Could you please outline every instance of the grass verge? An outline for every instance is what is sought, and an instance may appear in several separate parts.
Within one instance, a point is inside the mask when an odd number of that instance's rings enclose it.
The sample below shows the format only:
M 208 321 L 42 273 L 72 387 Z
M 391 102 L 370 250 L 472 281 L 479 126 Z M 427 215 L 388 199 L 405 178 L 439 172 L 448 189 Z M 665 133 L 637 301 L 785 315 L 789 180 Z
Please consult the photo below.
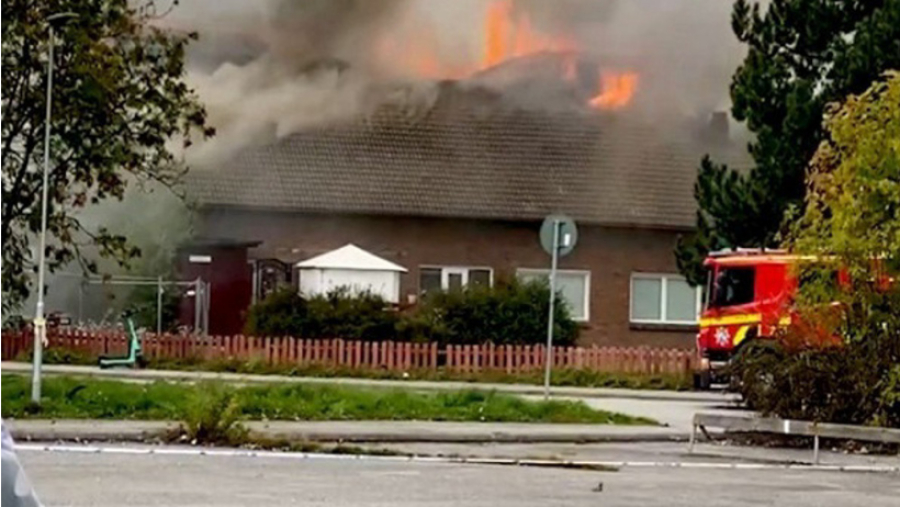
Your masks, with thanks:
M 428 393 L 309 384 L 278 384 L 237 387 L 208 384 L 157 382 L 145 384 L 65 377 L 47 377 L 44 381 L 41 407 L 31 406 L 29 398 L 30 383 L 25 376 L 2 375 L 2 418 L 134 419 L 187 421 L 198 432 L 222 433 L 241 420 L 406 420 L 610 424 L 622 425 L 658 424 L 652 420 L 592 409 L 581 401 L 528 401 L 514 396 L 474 390 Z

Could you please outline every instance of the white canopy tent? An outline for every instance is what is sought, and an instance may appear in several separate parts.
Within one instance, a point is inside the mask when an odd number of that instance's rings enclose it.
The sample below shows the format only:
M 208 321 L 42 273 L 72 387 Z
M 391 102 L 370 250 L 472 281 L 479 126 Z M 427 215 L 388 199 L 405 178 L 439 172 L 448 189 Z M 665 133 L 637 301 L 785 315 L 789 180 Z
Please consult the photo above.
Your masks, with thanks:
M 345 287 L 355 294 L 367 292 L 378 295 L 392 303 L 398 303 L 400 299 L 400 275 L 407 272 L 406 268 L 375 255 L 352 244 L 340 248 L 298 263 L 296 267 L 300 269 L 299 290 L 305 296 L 324 294 L 341 287 Z

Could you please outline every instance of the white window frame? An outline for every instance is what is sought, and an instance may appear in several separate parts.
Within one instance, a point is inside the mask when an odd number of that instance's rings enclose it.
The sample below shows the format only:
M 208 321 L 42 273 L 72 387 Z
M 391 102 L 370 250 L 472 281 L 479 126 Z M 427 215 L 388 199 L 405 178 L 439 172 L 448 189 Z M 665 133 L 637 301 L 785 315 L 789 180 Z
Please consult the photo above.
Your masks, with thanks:
M 591 270 L 584 270 L 557 269 L 557 274 L 582 276 L 585 280 L 583 315 L 581 318 L 572 316 L 574 321 L 578 322 L 585 323 L 590 321 Z M 516 273 L 517 279 L 520 274 L 541 275 L 547 276 L 549 282 L 550 269 L 542 268 L 517 268 Z
M 701 286 L 695 287 L 697 316 L 693 321 L 673 320 L 669 320 L 666 315 L 667 309 L 667 288 L 669 280 L 686 281 L 685 277 L 676 274 L 658 273 L 632 272 L 629 287 L 629 319 L 632 324 L 640 324 L 674 325 L 695 326 L 699 323 L 700 312 L 702 311 L 702 302 L 703 291 Z M 635 280 L 648 280 L 661 281 L 660 296 L 660 319 L 656 320 L 652 319 L 636 319 L 634 316 L 634 286 Z
M 421 294 L 421 272 L 423 269 L 440 270 L 441 274 L 441 290 L 445 291 L 449 289 L 449 278 L 450 274 L 461 274 L 463 288 L 469 285 L 469 275 L 471 270 L 485 271 L 489 271 L 489 286 L 494 287 L 494 272 L 493 268 L 482 266 L 450 266 L 428 265 L 421 265 L 419 268 L 419 291 Z

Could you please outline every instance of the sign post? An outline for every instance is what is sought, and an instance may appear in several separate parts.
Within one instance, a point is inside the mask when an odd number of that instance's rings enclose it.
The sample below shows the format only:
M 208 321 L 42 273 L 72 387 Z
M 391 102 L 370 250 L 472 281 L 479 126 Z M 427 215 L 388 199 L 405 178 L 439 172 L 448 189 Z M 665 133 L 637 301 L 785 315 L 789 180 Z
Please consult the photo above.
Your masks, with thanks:
M 544 398 L 549 400 L 550 392 L 550 383 L 553 354 L 554 319 L 556 298 L 556 282 L 559 257 L 567 255 L 573 250 L 577 240 L 577 230 L 574 221 L 564 216 L 558 215 L 551 215 L 546 218 L 541 228 L 540 237 L 542 246 L 551 256 L 551 266 L 549 280 L 550 295 L 549 300 L 549 310 L 547 336 L 545 355 Z
M 559 250 L 559 236 L 560 222 L 557 220 L 553 220 L 553 243 L 554 247 L 551 254 L 551 268 L 549 280 L 550 295 L 549 298 L 549 310 L 545 363 L 544 388 L 544 394 L 545 400 L 549 400 L 550 390 L 550 384 L 552 361 L 552 352 L 555 309 L 556 281 L 556 273 L 558 264 Z

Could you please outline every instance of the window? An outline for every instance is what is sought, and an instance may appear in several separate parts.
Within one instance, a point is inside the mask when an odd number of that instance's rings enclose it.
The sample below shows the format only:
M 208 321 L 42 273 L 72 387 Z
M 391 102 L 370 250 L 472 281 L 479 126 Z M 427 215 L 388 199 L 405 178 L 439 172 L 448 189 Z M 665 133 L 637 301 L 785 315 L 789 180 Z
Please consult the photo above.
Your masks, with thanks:
M 712 296 L 710 300 L 710 308 L 718 308 L 735 306 L 750 303 L 755 300 L 755 275 L 756 271 L 754 267 L 740 267 L 738 268 L 720 268 L 716 275 Z
M 419 285 L 421 295 L 431 292 L 443 290 L 447 291 L 458 290 L 468 286 L 492 286 L 493 273 L 490 268 L 444 267 L 421 267 Z
M 434 291 L 440 291 L 442 287 L 442 281 L 441 269 L 437 268 L 422 268 L 420 271 L 420 293 L 423 294 Z
M 701 302 L 701 289 L 692 287 L 688 284 L 684 278 L 676 275 L 661 275 L 636 273 L 631 276 L 631 322 L 637 323 L 666 324 L 693 324 L 697 323 Z
M 631 317 L 632 321 L 641 321 L 654 322 L 663 320 L 662 311 L 662 292 L 663 278 L 651 278 L 634 278 L 632 281 L 632 296 Z
M 491 271 L 487 269 L 473 269 L 469 271 L 468 284 L 478 286 L 491 286 Z
M 590 271 L 580 271 L 558 270 L 556 281 L 557 292 L 561 295 L 562 299 L 568 306 L 574 320 L 586 323 L 589 319 L 590 295 Z M 525 282 L 540 280 L 549 282 L 549 270 L 543 269 L 519 269 L 516 277 Z

